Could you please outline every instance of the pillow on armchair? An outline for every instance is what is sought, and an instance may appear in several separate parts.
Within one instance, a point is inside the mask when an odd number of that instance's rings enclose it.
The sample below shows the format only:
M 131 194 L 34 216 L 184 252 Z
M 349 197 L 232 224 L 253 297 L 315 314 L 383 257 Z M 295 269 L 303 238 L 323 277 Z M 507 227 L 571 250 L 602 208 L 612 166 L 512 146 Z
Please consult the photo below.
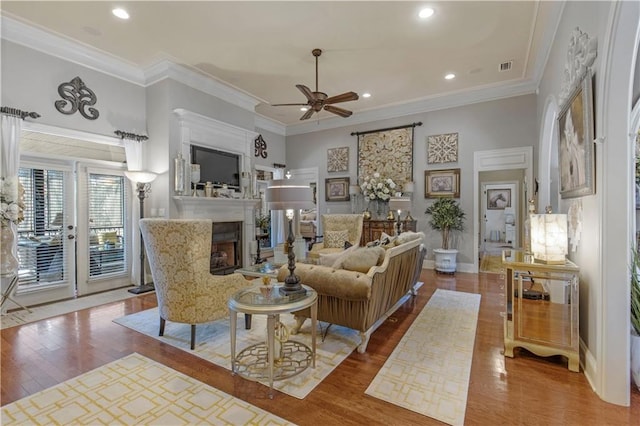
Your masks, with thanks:
M 348 230 L 342 230 L 340 231 L 325 231 L 323 240 L 325 248 L 343 248 L 346 240 L 347 242 L 349 235 Z
M 334 264 L 333 268 L 341 268 L 347 270 L 361 272 L 366 274 L 372 266 L 377 266 L 383 262 L 385 257 L 385 249 L 381 247 L 363 247 L 351 252 L 342 259 L 341 265 Z

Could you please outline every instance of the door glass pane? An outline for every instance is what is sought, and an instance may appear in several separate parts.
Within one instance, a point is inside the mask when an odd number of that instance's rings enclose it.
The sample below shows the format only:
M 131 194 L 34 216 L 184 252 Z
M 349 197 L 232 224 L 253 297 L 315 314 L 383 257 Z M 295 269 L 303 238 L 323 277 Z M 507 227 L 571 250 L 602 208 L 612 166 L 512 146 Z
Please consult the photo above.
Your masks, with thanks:
M 19 179 L 24 189 L 24 219 L 18 226 L 18 248 L 20 288 L 32 288 L 64 280 L 65 276 L 64 250 L 62 238 L 64 223 L 64 171 L 30 168 L 19 168 Z
M 90 173 L 88 189 L 89 211 L 89 232 L 90 238 L 89 273 L 90 277 L 97 277 L 126 271 L 126 265 L 124 255 L 125 229 L 124 178 L 120 176 Z

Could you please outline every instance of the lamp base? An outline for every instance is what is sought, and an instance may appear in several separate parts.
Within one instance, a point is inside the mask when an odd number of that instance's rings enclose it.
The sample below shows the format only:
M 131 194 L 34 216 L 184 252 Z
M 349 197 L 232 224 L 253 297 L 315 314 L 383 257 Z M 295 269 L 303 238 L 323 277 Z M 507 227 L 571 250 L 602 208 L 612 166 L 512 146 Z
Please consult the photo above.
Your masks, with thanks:
M 306 289 L 303 288 L 300 283 L 290 284 L 285 282 L 285 283 L 281 288 L 280 286 L 279 292 L 281 296 L 304 295 L 306 294 Z
M 133 288 L 128 290 L 128 292 L 135 294 L 139 294 L 154 291 L 155 289 L 153 284 L 149 284 L 144 284 Z

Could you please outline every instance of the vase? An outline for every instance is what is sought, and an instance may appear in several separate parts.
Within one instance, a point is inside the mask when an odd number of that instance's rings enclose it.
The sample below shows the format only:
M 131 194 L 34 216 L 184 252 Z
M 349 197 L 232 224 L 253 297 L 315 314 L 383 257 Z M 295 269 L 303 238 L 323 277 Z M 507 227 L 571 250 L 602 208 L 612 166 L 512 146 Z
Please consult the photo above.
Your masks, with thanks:
M 13 275 L 17 274 L 19 265 L 18 260 L 15 255 L 15 233 L 14 226 L 9 224 L 2 224 L 0 232 L 0 275 Z
M 377 200 L 375 201 L 376 205 L 376 211 L 377 217 L 375 217 L 379 220 L 386 220 L 389 209 L 389 206 L 387 201 Z

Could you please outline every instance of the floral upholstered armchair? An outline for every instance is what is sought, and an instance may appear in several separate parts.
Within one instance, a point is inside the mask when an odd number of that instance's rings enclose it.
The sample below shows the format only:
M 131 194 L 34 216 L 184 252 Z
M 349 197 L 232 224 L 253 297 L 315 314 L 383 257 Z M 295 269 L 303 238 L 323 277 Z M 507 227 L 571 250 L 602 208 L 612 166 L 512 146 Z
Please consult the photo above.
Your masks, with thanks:
M 212 227 L 212 220 L 142 219 L 140 223 L 157 297 L 160 319 L 160 337 L 164 334 L 165 321 L 191 324 L 191 349 L 195 348 L 195 325 L 213 321 L 228 316 L 227 300 L 237 291 L 252 284 L 246 280 L 239 273 L 220 276 L 210 274 Z
M 329 254 L 342 251 L 345 247 L 345 242 L 349 242 L 352 246 L 359 246 L 363 228 L 363 214 L 325 214 L 321 216 L 322 224 L 323 241 L 318 243 L 314 244 L 308 256 L 313 259 L 319 258 L 321 254 Z

